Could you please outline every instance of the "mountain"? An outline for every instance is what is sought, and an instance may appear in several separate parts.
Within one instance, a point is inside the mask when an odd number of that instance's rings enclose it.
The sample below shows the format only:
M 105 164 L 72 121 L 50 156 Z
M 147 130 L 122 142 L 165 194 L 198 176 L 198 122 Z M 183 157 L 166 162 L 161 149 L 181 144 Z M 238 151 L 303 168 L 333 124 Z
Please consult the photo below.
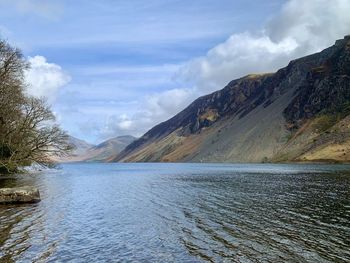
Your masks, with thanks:
M 68 156 L 57 158 L 54 159 L 59 162 L 102 162 L 106 161 L 119 153 L 128 145 L 136 139 L 136 138 L 132 136 L 127 135 L 125 136 L 121 136 L 107 140 L 96 146 L 88 143 L 84 141 L 71 136 L 69 138 L 69 143 L 75 147 L 74 151 Z
M 98 145 L 94 145 L 69 135 L 69 143 L 76 148 L 68 156 L 58 157 L 53 157 L 52 159 L 57 162 L 61 163 L 74 162 L 105 162 L 112 158 L 123 150 L 127 146 L 132 142 L 136 140 L 136 138 L 130 135 L 126 135 L 113 138 L 103 142 Z
M 136 138 L 132 136 L 127 135 L 125 136 L 121 136 L 114 138 L 108 140 L 96 146 L 90 148 L 83 157 L 82 161 L 93 162 L 101 162 L 105 161 L 119 153 L 127 146 L 134 141 L 135 141 Z
M 62 163 L 65 162 L 74 162 L 79 161 L 81 160 L 81 156 L 85 154 L 91 147 L 94 147 L 94 145 L 90 144 L 89 143 L 85 141 L 72 136 L 69 136 L 68 141 L 70 145 L 74 146 L 74 150 L 67 156 L 53 157 L 51 158 L 56 162 Z
M 330 47 L 318 53 L 291 61 L 286 67 L 279 70 L 275 73 L 263 74 L 253 74 L 232 81 L 223 89 L 199 98 L 182 111 L 170 119 L 154 127 L 140 138 L 129 145 L 111 161 L 128 162 L 263 162 L 308 161 L 350 161 L 350 36 L 346 36 Z
M 94 145 L 90 144 L 85 141 L 72 136 L 69 136 L 69 144 L 73 145 L 75 148 L 72 153 L 71 155 L 78 156 L 83 154 L 92 147 L 94 147 Z

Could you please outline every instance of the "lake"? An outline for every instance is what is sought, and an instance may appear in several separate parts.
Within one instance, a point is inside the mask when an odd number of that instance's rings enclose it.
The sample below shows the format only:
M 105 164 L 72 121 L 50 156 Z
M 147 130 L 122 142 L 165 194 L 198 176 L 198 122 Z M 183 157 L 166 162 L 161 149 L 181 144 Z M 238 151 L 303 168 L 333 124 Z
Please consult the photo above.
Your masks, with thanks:
M 0 179 L 0 187 L 20 185 L 35 185 L 41 189 L 42 201 L 35 205 L 0 206 L 0 262 L 350 262 L 350 165 L 333 165 L 205 164 L 64 164 L 60 170 L 49 170 L 33 174 Z

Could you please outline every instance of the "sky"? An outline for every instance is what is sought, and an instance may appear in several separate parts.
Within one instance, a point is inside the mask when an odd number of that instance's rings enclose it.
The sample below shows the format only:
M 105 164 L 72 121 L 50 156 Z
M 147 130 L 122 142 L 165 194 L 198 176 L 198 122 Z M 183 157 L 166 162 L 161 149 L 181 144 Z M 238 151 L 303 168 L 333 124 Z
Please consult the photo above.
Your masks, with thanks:
M 222 88 L 230 81 L 251 73 L 272 72 L 288 64 L 290 60 L 319 51 L 333 44 L 336 40 L 350 33 L 350 0 L 194 0 L 190 1 L 178 0 L 101 0 L 97 1 L 79 0 L 0 0 L 0 36 L 21 49 L 31 64 L 31 69 L 26 72 L 26 79 L 29 84 L 27 93 L 39 97 L 46 97 L 56 115 L 57 121 L 69 134 L 95 144 L 109 138 L 124 135 L 140 136 L 155 125 L 176 114 L 198 97 Z

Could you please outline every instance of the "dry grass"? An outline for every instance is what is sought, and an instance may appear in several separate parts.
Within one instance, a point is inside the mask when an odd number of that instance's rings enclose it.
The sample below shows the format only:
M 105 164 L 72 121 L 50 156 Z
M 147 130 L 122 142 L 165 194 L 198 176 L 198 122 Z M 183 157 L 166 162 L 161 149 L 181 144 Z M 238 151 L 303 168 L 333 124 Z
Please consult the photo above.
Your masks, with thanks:
M 163 161 L 170 162 L 174 162 L 182 160 L 189 156 L 195 154 L 198 149 L 199 145 L 201 145 L 204 138 L 203 134 L 199 135 L 192 135 L 188 137 L 185 138 L 179 146 L 170 153 L 164 156 L 162 160 Z
M 341 144 L 332 144 L 312 150 L 311 151 L 304 154 L 299 158 L 300 160 L 309 161 L 331 160 L 342 161 L 349 161 L 350 159 L 350 140 L 347 140 L 347 141 Z

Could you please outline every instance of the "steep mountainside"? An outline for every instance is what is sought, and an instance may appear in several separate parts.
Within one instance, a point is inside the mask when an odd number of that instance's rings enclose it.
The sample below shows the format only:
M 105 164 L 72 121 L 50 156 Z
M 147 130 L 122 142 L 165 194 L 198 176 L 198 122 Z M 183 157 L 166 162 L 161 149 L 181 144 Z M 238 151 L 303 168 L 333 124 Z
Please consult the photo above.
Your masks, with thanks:
M 253 162 L 276 161 L 350 161 L 350 100 L 350 35 L 343 39 L 336 41 L 335 45 L 318 53 L 292 61 L 285 67 L 272 74 L 250 75 L 231 82 L 221 90 L 199 98 L 181 112 L 172 118 L 154 127 L 139 139 L 130 144 L 117 156 L 112 160 L 126 162 L 168 161 L 175 162 L 184 161 L 207 162 Z

